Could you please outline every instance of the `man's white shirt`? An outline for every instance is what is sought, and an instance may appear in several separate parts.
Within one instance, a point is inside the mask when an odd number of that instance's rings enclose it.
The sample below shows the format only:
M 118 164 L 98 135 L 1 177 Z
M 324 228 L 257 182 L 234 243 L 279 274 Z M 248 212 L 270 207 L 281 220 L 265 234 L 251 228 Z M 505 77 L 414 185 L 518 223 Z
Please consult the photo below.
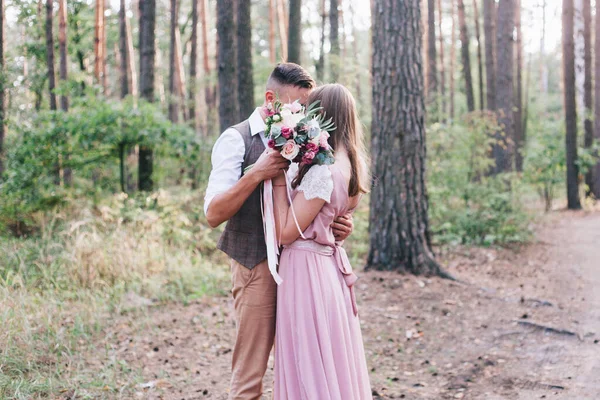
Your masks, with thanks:
M 216 196 L 225 192 L 235 185 L 241 177 L 241 168 L 244 160 L 245 150 L 245 145 L 243 140 L 238 131 L 232 128 L 227 128 L 221 135 L 213 146 L 211 158 L 212 167 L 204 200 L 204 212 L 206 214 L 211 201 Z M 264 145 L 267 146 L 267 138 L 264 137 L 265 125 L 264 121 L 260 113 L 260 109 L 257 107 L 248 119 L 252 136 L 260 134 Z

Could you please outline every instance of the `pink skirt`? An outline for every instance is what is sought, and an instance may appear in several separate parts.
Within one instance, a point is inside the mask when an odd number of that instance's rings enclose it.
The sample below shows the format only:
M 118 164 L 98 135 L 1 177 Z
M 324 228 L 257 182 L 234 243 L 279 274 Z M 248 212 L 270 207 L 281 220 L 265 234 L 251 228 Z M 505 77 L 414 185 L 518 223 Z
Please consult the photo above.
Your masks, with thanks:
M 278 287 L 275 351 L 275 375 L 274 400 L 363 400 L 372 399 L 367 366 L 352 286 L 356 280 L 343 248 L 320 245 L 313 241 L 297 241 L 283 250 L 280 260 L 279 272 L 284 282 Z

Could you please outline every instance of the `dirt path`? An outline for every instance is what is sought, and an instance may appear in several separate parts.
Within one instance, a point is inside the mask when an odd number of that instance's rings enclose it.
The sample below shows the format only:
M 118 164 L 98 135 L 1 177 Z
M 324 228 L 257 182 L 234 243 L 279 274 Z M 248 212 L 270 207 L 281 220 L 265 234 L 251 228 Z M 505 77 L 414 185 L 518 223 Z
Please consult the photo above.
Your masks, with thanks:
M 600 214 L 555 213 L 538 228 L 539 242 L 519 251 L 486 249 L 459 248 L 440 256 L 450 271 L 469 284 L 386 273 L 362 273 L 358 288 L 361 317 L 374 398 L 437 399 L 600 399 L 600 228 Z M 123 372 L 131 369 L 134 373 L 118 373 L 106 378 L 115 389 L 103 392 L 103 398 L 184 399 L 226 399 L 234 328 L 230 298 L 225 296 L 204 300 L 185 306 L 178 304 L 140 309 L 137 313 L 118 317 L 97 345 L 107 351 L 85 355 L 89 369 L 105 370 L 108 364 L 121 366 Z M 527 323 L 571 331 L 576 335 L 541 330 Z M 266 398 L 270 398 L 272 373 L 270 369 L 266 379 Z

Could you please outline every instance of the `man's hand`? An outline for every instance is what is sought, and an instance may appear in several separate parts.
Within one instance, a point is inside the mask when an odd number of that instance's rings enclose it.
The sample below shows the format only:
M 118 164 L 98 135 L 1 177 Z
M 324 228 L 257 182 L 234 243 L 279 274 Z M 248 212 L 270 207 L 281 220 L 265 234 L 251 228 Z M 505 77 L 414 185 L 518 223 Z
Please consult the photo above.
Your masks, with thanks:
M 253 175 L 259 181 L 275 178 L 281 171 L 289 166 L 289 161 L 283 157 L 281 155 L 278 151 L 269 148 L 264 151 L 253 166 L 248 173 Z
M 353 215 L 349 213 L 339 217 L 332 223 L 332 227 L 334 236 L 337 241 L 342 241 L 348 238 L 352 232 L 354 227 L 353 224 Z

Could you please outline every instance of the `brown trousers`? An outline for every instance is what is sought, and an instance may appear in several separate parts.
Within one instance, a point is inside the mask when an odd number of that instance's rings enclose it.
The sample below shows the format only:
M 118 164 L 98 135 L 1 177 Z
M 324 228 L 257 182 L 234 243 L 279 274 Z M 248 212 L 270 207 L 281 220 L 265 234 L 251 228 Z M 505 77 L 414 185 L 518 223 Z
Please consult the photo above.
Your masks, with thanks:
M 236 326 L 237 336 L 233 351 L 231 389 L 229 396 L 229 400 L 253 400 L 261 398 L 263 390 L 263 378 L 267 368 L 268 360 L 274 341 L 275 332 L 276 300 L 277 286 L 270 273 L 266 259 L 251 270 L 243 266 L 234 260 L 231 260 L 231 265 L 234 305 L 236 317 Z

